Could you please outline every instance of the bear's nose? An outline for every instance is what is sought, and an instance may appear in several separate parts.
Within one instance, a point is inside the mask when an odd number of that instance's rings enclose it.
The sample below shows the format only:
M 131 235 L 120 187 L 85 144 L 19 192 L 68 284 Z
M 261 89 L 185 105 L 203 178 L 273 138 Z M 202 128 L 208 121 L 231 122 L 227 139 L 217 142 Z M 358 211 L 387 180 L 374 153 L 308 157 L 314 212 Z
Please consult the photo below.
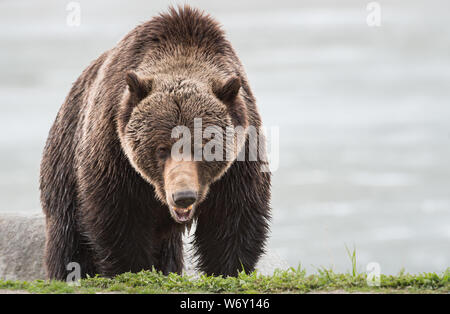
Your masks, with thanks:
M 195 191 L 191 190 L 186 190 L 182 191 L 178 191 L 172 195 L 174 201 L 176 205 L 177 206 L 181 208 L 186 208 L 193 204 L 197 199 L 197 194 Z

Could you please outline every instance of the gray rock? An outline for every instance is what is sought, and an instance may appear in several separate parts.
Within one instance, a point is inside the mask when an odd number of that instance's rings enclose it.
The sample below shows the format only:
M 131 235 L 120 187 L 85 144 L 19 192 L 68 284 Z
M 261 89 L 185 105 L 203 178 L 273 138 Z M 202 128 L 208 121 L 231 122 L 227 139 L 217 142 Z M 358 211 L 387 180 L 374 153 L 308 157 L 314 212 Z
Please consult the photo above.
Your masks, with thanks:
M 8 280 L 26 280 L 41 279 L 45 278 L 45 273 L 43 265 L 43 255 L 45 239 L 45 224 L 43 216 L 39 214 L 23 215 L 0 214 L 0 278 Z
M 39 213 L 27 214 L 0 214 L 0 279 L 11 280 L 24 280 L 28 281 L 38 279 L 45 279 L 45 273 L 43 265 L 43 255 L 45 239 L 45 223 L 43 215 Z M 275 269 L 286 269 L 288 265 L 275 254 L 269 251 L 266 255 L 262 257 L 257 266 L 258 272 L 267 275 L 272 274 Z M 185 235 L 185 268 L 184 273 L 195 277 L 199 275 L 196 270 L 189 243 L 189 237 Z

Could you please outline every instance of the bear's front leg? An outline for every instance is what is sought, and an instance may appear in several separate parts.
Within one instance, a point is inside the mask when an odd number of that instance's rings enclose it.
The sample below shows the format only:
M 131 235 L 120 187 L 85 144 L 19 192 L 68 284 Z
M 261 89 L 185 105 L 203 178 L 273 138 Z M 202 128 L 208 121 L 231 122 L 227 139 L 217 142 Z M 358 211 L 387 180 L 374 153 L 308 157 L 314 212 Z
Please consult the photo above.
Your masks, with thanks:
M 153 189 L 147 184 L 136 184 L 129 192 L 119 189 L 111 190 L 105 198 L 105 190 L 97 191 L 91 186 L 91 194 L 81 194 L 84 200 L 80 215 L 83 232 L 88 238 L 94 250 L 96 267 L 100 275 L 110 277 L 126 272 L 137 272 L 154 268 L 166 274 L 170 272 L 176 272 L 181 274 L 183 265 L 182 246 L 182 239 L 181 234 L 183 227 L 171 219 L 168 209 L 155 199 Z M 109 181 L 108 186 L 114 186 Z
M 258 260 L 263 253 L 269 227 L 270 211 L 269 201 L 270 197 L 270 174 L 256 171 L 260 168 L 257 163 L 248 168 L 236 166 L 236 162 L 220 181 L 212 185 L 207 200 L 199 206 L 199 212 L 194 243 L 198 260 L 199 270 L 211 275 L 235 276 L 242 270 L 248 273 L 253 271 Z
M 96 269 L 101 276 L 111 277 L 126 272 L 138 272 L 142 270 L 151 270 L 158 262 L 156 252 L 160 249 L 155 235 L 158 224 L 157 220 L 158 212 L 162 211 L 161 206 L 153 196 L 153 191 L 147 184 L 134 181 L 130 187 L 121 183 L 126 180 L 136 180 L 135 176 L 125 179 L 121 178 L 116 175 L 104 176 L 101 167 L 85 167 L 90 171 L 83 171 L 79 191 L 80 205 L 79 224 L 83 233 L 92 247 Z
M 161 271 L 164 275 L 168 275 L 170 273 L 176 273 L 182 276 L 183 266 L 183 251 L 182 234 L 178 230 L 174 230 L 172 234 L 169 234 L 165 237 L 159 241 L 158 245 L 159 249 L 157 253 L 156 260 L 157 261 L 155 266 L 156 270 Z M 179 229 L 178 227 L 173 229 Z
M 85 244 L 85 239 L 75 229 L 75 222 L 71 219 L 69 214 L 65 216 L 51 217 L 47 217 L 46 222 L 46 226 L 47 232 L 46 237 L 45 260 L 46 270 L 48 279 L 61 280 L 66 280 L 71 270 L 70 264 L 76 262 L 80 267 L 80 272 L 81 278 L 85 278 L 87 274 L 93 277 L 96 273 L 89 246 Z
M 182 233 L 184 230 L 184 226 L 175 222 L 170 216 L 169 209 L 163 208 L 158 216 L 159 218 L 156 223 L 156 226 L 153 237 L 152 246 L 154 247 L 155 269 L 162 272 L 165 275 L 172 273 L 182 274 L 183 266 L 183 248 Z

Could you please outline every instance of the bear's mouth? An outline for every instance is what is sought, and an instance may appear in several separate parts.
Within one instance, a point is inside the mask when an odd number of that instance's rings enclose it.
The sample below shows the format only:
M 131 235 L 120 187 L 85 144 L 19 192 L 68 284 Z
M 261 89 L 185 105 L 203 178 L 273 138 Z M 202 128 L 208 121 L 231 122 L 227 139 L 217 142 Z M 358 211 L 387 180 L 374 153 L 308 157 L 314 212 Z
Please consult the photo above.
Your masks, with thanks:
M 183 208 L 172 206 L 170 206 L 172 216 L 177 222 L 181 223 L 185 223 L 191 220 L 193 216 L 194 208 L 193 204 L 185 208 Z

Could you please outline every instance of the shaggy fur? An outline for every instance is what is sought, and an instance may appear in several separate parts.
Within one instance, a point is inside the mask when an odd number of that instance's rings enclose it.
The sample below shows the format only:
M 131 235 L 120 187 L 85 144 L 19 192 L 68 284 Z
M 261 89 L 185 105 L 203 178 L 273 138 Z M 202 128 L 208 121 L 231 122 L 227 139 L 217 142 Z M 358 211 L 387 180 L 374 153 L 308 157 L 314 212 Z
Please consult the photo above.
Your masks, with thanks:
M 135 272 L 154 267 L 166 274 L 170 272 L 181 273 L 183 266 L 182 233 L 187 226 L 174 221 L 170 215 L 164 185 L 164 168 L 168 158 L 167 153 L 174 141 L 170 132 L 177 124 L 193 128 L 193 118 L 203 118 L 203 126 L 216 125 L 222 128 L 238 125 L 260 127 L 261 121 L 242 65 L 218 24 L 209 16 L 185 6 L 160 15 L 134 29 L 112 49 L 104 53 L 85 70 L 74 84 L 58 114 L 49 134 L 41 166 L 41 201 L 46 218 L 47 234 L 45 260 L 48 277 L 54 279 L 65 279 L 68 273 L 66 266 L 71 262 L 79 262 L 83 276 L 98 274 L 110 276 L 130 271 Z M 194 244 L 200 270 L 214 275 L 236 275 L 239 270 L 252 271 L 258 259 L 263 252 L 268 230 L 270 190 L 270 173 L 261 172 L 262 161 L 235 161 L 196 161 L 200 197 L 193 216 L 197 221 Z

